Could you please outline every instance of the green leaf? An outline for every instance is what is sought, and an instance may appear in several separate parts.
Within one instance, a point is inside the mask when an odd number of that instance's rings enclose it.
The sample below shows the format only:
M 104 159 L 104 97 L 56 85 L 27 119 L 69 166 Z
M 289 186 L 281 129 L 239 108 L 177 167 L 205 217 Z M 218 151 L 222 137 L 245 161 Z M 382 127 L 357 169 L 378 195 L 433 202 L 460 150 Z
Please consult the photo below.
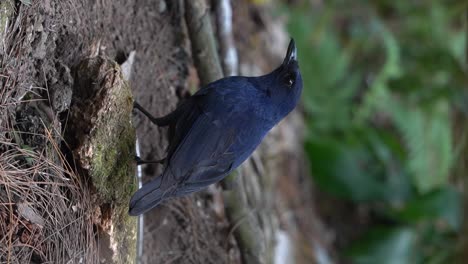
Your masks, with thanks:
M 311 133 L 322 133 L 331 130 L 338 130 L 345 129 L 350 126 L 352 105 L 352 98 L 356 94 L 359 83 L 359 76 L 350 69 L 350 59 L 349 54 L 342 49 L 337 34 L 330 29 L 330 17 L 334 12 L 331 10 L 327 10 L 316 16 L 311 16 L 300 10 L 294 10 L 288 26 L 294 37 L 299 51 L 298 55 L 304 84 L 304 88 L 302 98 L 306 112 L 310 115 L 320 117 L 314 120 L 314 125 Z
M 417 235 L 414 229 L 406 228 L 388 228 L 382 227 L 380 228 L 375 228 L 370 231 L 361 239 L 354 242 L 352 247 L 346 252 L 354 264 L 411 264 L 416 263 L 417 249 Z
M 374 132 L 368 130 L 362 131 L 356 130 L 340 141 L 329 138 L 318 138 L 310 137 L 307 142 L 305 148 L 311 162 L 311 170 L 315 181 L 321 189 L 343 198 L 347 198 L 356 201 L 385 201 L 389 202 L 405 200 L 410 192 L 410 183 L 398 168 L 397 161 L 393 159 L 392 151 L 385 142 L 380 140 Z M 367 140 L 364 136 L 375 134 L 372 140 Z
M 356 115 L 357 121 L 362 122 L 371 117 L 375 110 L 380 108 L 382 104 L 385 104 L 390 95 L 387 83 L 391 80 L 396 78 L 402 75 L 400 61 L 400 48 L 395 37 L 383 24 L 377 20 L 374 20 L 375 29 L 384 46 L 385 57 L 385 62 L 381 69 L 377 73 L 369 89 L 364 96 L 362 105 L 358 109 Z
M 378 206 L 370 206 L 377 218 L 372 218 L 371 225 L 390 216 L 399 223 L 412 226 L 407 228 L 400 227 L 373 229 L 365 239 L 356 241 L 352 250 L 354 263 L 454 263 L 450 260 L 454 255 L 454 232 L 460 229 L 461 221 L 461 195 L 450 186 L 448 179 L 454 156 L 453 145 L 461 140 L 452 137 L 453 120 L 451 114 L 454 99 L 460 100 L 460 107 L 464 105 L 458 94 L 466 85 L 465 52 L 466 40 L 464 27 L 460 20 L 466 10 L 466 5 L 456 1 L 405 1 L 358 1 L 352 4 L 347 1 L 327 1 L 319 7 L 313 6 L 291 13 L 289 29 L 297 41 L 304 84 L 303 102 L 308 130 L 308 139 L 305 148 L 310 160 L 312 174 L 319 188 L 343 198 L 357 202 L 377 201 Z
M 449 171 L 453 161 L 452 137 L 452 133 L 450 121 L 450 110 L 447 102 L 441 100 L 436 105 L 431 105 L 429 109 L 420 108 L 413 108 L 397 102 L 394 100 L 393 106 L 391 111 L 396 125 L 402 134 L 409 153 L 409 157 L 407 163 L 408 168 L 414 183 L 418 190 L 422 193 L 426 193 L 446 184 L 447 182 Z
M 417 224 L 423 221 L 430 221 L 435 223 L 439 228 L 446 229 L 450 229 L 453 231 L 458 231 L 461 227 L 462 215 L 461 194 L 452 187 L 447 186 L 443 188 L 416 198 L 408 203 L 405 207 L 397 211 L 395 215 L 399 220 L 409 222 L 407 223 Z

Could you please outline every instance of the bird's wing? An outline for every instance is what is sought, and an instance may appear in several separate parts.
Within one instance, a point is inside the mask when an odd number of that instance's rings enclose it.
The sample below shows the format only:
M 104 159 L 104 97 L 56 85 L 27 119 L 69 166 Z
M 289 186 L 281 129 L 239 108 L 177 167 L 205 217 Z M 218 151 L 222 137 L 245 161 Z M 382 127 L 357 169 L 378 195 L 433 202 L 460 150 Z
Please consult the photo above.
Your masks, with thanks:
M 234 98 L 235 93 L 234 90 L 242 87 L 234 87 L 231 85 L 218 84 L 218 82 L 214 82 L 200 90 L 178 107 L 179 114 L 173 128 L 174 132 L 167 150 L 167 157 L 169 161 L 172 156 L 181 143 L 186 137 L 188 133 L 197 129 L 204 129 L 198 124 L 198 128 L 194 128 L 195 122 L 200 118 L 199 122 L 197 123 L 202 124 L 207 128 L 211 127 L 211 123 L 220 123 L 216 119 L 221 119 L 225 111 L 228 115 L 230 111 L 229 106 Z
M 251 118 L 250 116 L 245 114 L 245 107 L 241 107 L 245 99 L 242 92 L 224 87 L 217 89 L 204 89 L 191 98 L 191 106 L 178 121 L 175 128 L 176 133 L 169 146 L 167 167 L 164 176 L 179 186 L 179 191 L 195 191 L 220 180 L 233 169 L 233 164 L 238 164 L 237 159 L 244 155 L 238 151 L 234 154 L 233 149 L 239 150 L 247 149 L 241 146 L 249 143 L 240 138 L 240 130 L 245 129 Z M 235 89 L 242 89 L 242 87 L 235 87 Z
M 214 182 L 231 170 L 233 161 L 237 158 L 229 150 L 236 138 L 235 131 L 227 127 L 223 127 L 223 123 L 214 117 L 213 113 L 207 110 L 211 106 L 205 100 L 213 100 L 205 98 L 209 93 L 204 93 L 191 98 L 180 107 L 180 114 L 175 124 L 176 130 L 168 149 L 168 157 L 164 173 L 145 185 L 134 194 L 130 202 L 130 215 L 139 215 L 154 207 L 162 201 L 172 196 L 178 196 L 194 192 Z

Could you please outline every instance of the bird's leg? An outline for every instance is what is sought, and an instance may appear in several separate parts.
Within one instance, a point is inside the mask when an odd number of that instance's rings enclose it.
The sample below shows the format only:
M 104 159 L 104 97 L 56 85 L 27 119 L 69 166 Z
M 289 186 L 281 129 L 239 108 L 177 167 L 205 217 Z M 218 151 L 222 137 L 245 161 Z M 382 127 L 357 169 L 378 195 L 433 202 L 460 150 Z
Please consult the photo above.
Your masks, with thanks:
M 158 160 L 151 161 L 149 160 L 142 160 L 140 157 L 136 156 L 135 157 L 135 158 L 137 165 L 150 164 L 163 164 L 166 160 L 166 158 L 165 158 Z
M 139 104 L 135 101 L 133 106 L 135 110 L 136 109 L 143 113 L 147 118 L 149 118 L 151 122 L 159 126 L 161 126 L 159 119 L 155 117 L 151 114 Z
M 138 103 L 134 100 L 134 108 L 137 109 L 150 119 L 150 121 L 158 126 L 167 126 L 175 122 L 182 112 L 184 108 L 178 108 L 165 116 L 161 117 L 155 117 L 152 115 Z

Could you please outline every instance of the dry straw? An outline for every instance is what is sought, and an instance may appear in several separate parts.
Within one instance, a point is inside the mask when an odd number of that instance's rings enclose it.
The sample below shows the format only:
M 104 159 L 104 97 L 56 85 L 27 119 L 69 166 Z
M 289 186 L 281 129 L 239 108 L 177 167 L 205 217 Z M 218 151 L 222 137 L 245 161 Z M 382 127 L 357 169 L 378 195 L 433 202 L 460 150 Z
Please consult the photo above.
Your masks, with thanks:
M 16 5 L 6 6 L 9 1 L 1 1 L 2 12 L 11 7 L 19 9 L 10 14 L 2 13 L 2 18 L 8 18 L 7 27 L 0 29 L 0 110 L 0 263 L 96 263 L 97 250 L 93 228 L 91 202 L 87 184 L 75 174 L 60 150 L 61 139 L 57 122 L 40 118 L 35 131 L 19 131 L 16 121 L 18 108 L 40 103 L 31 101 L 40 92 L 40 88 L 24 84 L 33 83 L 28 75 L 27 62 L 30 56 L 28 49 L 31 41 L 31 32 L 27 32 L 31 9 Z M 33 137 L 41 139 L 42 145 L 32 146 L 24 143 L 23 137 Z M 26 94 L 33 95 L 28 100 Z

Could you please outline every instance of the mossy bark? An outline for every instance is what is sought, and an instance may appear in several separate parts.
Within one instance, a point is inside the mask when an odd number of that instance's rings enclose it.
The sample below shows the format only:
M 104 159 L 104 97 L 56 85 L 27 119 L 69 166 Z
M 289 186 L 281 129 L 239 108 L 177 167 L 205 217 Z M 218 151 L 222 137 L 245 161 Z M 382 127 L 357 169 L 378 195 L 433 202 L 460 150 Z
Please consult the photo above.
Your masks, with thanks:
M 77 164 L 81 173 L 90 179 L 95 192 L 96 205 L 93 218 L 99 231 L 100 259 L 106 263 L 133 263 L 136 258 L 136 219 L 128 215 L 128 202 L 133 192 L 137 189 L 134 178 L 135 170 L 135 131 L 131 119 L 133 100 L 129 86 L 123 78 L 119 65 L 115 61 L 100 57 L 83 60 L 74 70 L 75 83 L 66 136 Z

